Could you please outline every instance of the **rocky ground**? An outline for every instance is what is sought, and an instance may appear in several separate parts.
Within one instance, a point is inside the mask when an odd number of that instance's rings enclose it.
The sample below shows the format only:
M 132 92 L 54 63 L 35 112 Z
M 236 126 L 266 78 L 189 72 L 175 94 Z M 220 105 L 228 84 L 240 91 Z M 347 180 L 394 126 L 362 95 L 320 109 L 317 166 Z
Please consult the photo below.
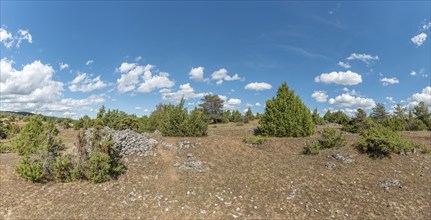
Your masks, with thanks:
M 151 137 L 158 142 L 151 150 L 154 154 L 148 155 L 139 151 L 124 156 L 128 170 L 116 180 L 100 184 L 83 182 L 36 184 L 28 182 L 18 176 L 14 169 L 20 157 L 15 154 L 0 154 L 0 219 L 146 219 L 150 218 L 167 219 L 204 218 L 215 219 L 261 219 L 265 218 L 288 219 L 431 219 L 431 155 L 418 152 L 407 155 L 395 155 L 390 159 L 371 159 L 366 155 L 358 153 L 352 146 L 357 139 L 356 135 L 348 134 L 348 145 L 337 150 L 323 150 L 318 156 L 308 156 L 300 154 L 305 141 L 317 139 L 319 134 L 309 138 L 271 138 L 261 147 L 250 147 L 242 142 L 244 136 L 252 134 L 257 122 L 253 122 L 242 127 L 233 124 L 210 126 L 208 138 L 166 138 L 156 134 Z M 431 132 L 405 132 L 404 135 L 422 146 L 429 146 L 431 141 Z M 71 130 L 63 130 L 61 134 L 69 152 L 73 150 L 76 132 Z

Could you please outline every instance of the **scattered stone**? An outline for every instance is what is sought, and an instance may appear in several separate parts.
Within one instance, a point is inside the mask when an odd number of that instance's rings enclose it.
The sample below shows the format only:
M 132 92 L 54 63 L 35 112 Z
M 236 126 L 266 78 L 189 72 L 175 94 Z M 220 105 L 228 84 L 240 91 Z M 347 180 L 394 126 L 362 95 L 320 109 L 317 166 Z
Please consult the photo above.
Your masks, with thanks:
M 292 200 L 293 199 L 300 193 L 300 189 L 294 189 L 287 197 L 288 200 Z
M 330 170 L 332 170 L 336 168 L 336 164 L 332 162 L 326 162 L 325 165 L 326 168 Z
M 334 158 L 338 161 L 346 164 L 349 164 L 354 162 L 354 159 L 349 155 L 343 155 L 338 153 L 334 155 L 331 156 Z
M 149 134 L 146 133 L 142 134 L 133 131 L 129 129 L 117 131 L 108 127 L 104 127 L 103 129 L 106 133 L 110 134 L 116 146 L 120 151 L 120 156 L 131 155 L 135 154 L 139 156 L 143 156 L 145 157 L 150 156 L 154 156 L 155 154 L 153 150 L 158 143 L 155 139 L 149 137 Z M 92 133 L 92 129 L 87 129 L 85 135 L 88 142 Z
M 403 186 L 401 184 L 400 180 L 396 179 L 387 179 L 383 180 L 380 184 L 380 187 L 384 188 L 387 192 L 389 189 L 389 187 L 397 187 L 402 188 Z
M 202 161 L 198 160 L 195 159 L 192 154 L 187 154 L 187 160 L 182 163 L 176 163 L 174 166 L 181 170 L 194 170 L 200 172 L 204 171 L 204 165 Z

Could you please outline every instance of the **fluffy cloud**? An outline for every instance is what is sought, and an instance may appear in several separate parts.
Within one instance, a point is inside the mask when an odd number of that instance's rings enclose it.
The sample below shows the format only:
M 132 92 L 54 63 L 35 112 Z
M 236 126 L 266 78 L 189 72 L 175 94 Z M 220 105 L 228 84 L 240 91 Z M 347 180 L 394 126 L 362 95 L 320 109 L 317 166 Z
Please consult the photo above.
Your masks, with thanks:
M 98 76 L 93 79 L 92 79 L 85 73 L 81 73 L 72 81 L 68 84 L 70 84 L 68 88 L 73 92 L 88 92 L 99 89 L 105 88 L 108 85 L 100 79 L 100 76 Z
M 85 65 L 89 66 L 90 65 L 95 62 L 93 61 L 95 60 L 90 60 L 86 61 Z
M 411 40 L 413 43 L 414 44 L 418 47 L 422 45 L 426 40 L 427 36 L 427 34 L 426 34 L 422 32 L 422 33 L 419 34 L 411 38 Z
M 232 76 L 228 75 L 228 71 L 224 68 L 222 68 L 212 73 L 211 78 L 212 80 L 216 80 L 216 84 L 219 85 L 220 85 L 224 82 L 222 81 L 228 81 L 241 80 L 241 79 L 238 74 L 236 74 Z
M 260 103 L 256 103 L 255 106 L 260 107 L 262 105 Z
M 417 75 L 416 71 L 412 70 L 410 73 L 410 76 L 416 76 Z
M 105 101 L 102 95 L 94 95 L 84 99 L 79 99 L 63 98 L 63 83 L 53 80 L 54 70 L 50 65 L 44 64 L 41 61 L 37 60 L 32 63 L 24 65 L 21 71 L 14 68 L 13 67 L 14 62 L 5 58 L 1 59 L 0 78 L 1 78 L 0 85 L 1 100 L 0 109 L 6 111 L 22 111 L 46 113 L 53 112 L 62 112 L 66 115 L 71 115 L 73 112 L 85 110 L 88 106 L 101 103 Z
M 329 101 L 328 101 L 330 104 L 344 107 L 348 107 L 367 108 L 371 108 L 375 106 L 375 103 L 373 99 L 367 98 L 358 97 L 352 96 L 349 94 L 343 94 L 333 98 L 329 99 Z
M 5 29 L 4 28 L 0 28 L 0 41 L 5 47 L 10 48 L 13 44 L 13 39 L 12 34 Z
M 65 69 L 69 68 L 69 65 L 65 63 L 59 63 L 60 72 L 61 71 Z
M 16 41 L 16 44 L 15 44 L 17 48 L 20 47 L 20 46 L 23 41 L 27 41 L 28 43 L 32 43 L 32 36 L 29 32 L 28 30 L 20 29 L 18 30 L 16 35 L 14 36 L 3 27 L 1 28 L 0 29 L 0 41 L 5 47 L 9 48 L 13 46 Z
M 311 96 L 313 98 L 318 102 L 326 102 L 328 97 L 328 94 L 327 96 L 326 91 L 314 91 Z
M 362 82 L 362 78 L 360 74 L 353 72 L 349 70 L 350 71 L 344 72 L 338 72 L 324 73 L 319 76 L 315 77 L 315 82 L 319 83 L 320 82 L 327 84 L 334 83 L 334 84 L 345 85 L 356 85 Z
M 268 90 L 272 88 L 272 85 L 269 84 L 264 82 L 253 82 L 255 83 L 250 83 L 245 86 L 244 88 L 247 90 L 252 90 L 259 91 Z
M 117 69 L 122 75 L 117 81 L 117 88 L 119 92 L 123 93 L 130 92 L 134 92 L 149 93 L 157 89 L 168 88 L 173 87 L 175 83 L 169 79 L 169 74 L 165 72 L 161 72 L 157 75 L 153 75 L 151 71 L 155 66 L 149 64 L 145 66 L 138 65 L 136 64 L 124 63 Z
M 32 36 L 29 32 L 28 30 L 24 30 L 20 29 L 19 31 L 18 29 L 18 36 L 16 38 L 18 42 L 17 41 L 16 47 L 20 47 L 21 42 L 24 40 L 28 42 L 28 43 L 32 43 Z
M 233 110 L 238 108 L 241 104 L 241 100 L 239 99 L 232 98 L 230 99 L 224 103 L 224 109 L 229 110 Z
M 418 104 L 419 104 L 419 102 L 423 101 L 427 106 L 431 107 L 431 86 L 428 86 L 424 88 L 421 93 L 416 93 L 414 94 L 408 99 L 410 106 L 414 106 Z
M 365 63 L 368 64 L 372 61 L 375 60 L 379 60 L 379 58 L 376 54 L 376 56 L 374 56 L 367 54 L 360 54 L 352 53 L 348 58 L 347 56 L 347 60 L 360 60 Z
M 382 82 L 382 85 L 385 86 L 394 84 L 398 84 L 399 82 L 399 80 L 398 79 L 394 77 L 392 78 L 387 78 L 385 77 L 381 79 L 380 78 L 380 82 Z
M 175 92 L 172 92 L 172 91 L 168 89 L 164 89 L 160 90 L 160 93 L 162 94 L 162 98 L 163 100 L 176 101 L 180 101 L 184 96 L 184 99 L 203 98 L 206 95 L 208 95 L 208 93 L 195 93 L 195 90 L 191 87 L 189 83 L 186 84 L 184 84 L 180 85 L 179 90 Z
M 204 67 L 198 67 L 196 68 L 192 68 L 189 73 L 189 79 L 191 79 L 195 81 L 196 82 L 201 82 L 205 81 L 204 78 Z
M 350 67 L 352 66 L 348 63 L 347 62 L 345 63 L 341 61 L 339 61 L 338 64 L 340 66 L 346 69 L 352 68 Z
M 22 70 L 17 70 L 12 67 L 14 62 L 5 58 L 1 59 L 1 73 L 0 92 L 2 95 L 2 102 L 47 102 L 56 98 L 63 90 L 63 83 L 54 81 L 52 77 L 54 73 L 54 69 L 50 66 L 44 64 L 38 60 L 24 66 Z

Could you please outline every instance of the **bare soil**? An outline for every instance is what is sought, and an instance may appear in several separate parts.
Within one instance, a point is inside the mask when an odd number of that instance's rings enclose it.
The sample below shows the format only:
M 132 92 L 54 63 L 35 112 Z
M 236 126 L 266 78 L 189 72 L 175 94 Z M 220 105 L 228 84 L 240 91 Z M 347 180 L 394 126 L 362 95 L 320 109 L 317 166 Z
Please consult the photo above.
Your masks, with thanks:
M 132 156 L 125 158 L 128 169 L 119 179 L 99 184 L 84 182 L 34 184 L 19 177 L 14 168 L 21 157 L 13 153 L 0 154 L 0 219 L 176 219 L 205 218 L 214 219 L 233 219 L 237 218 L 256 219 L 270 218 L 275 219 L 431 219 L 431 159 L 429 154 L 421 154 L 420 150 L 407 156 L 395 155 L 388 159 L 372 159 L 354 149 L 354 144 L 359 136 L 352 134 L 347 134 L 349 144 L 339 149 L 322 150 L 319 155 L 313 156 L 302 155 L 302 149 L 305 141 L 317 139 L 319 134 L 306 138 L 270 138 L 263 146 L 251 147 L 242 142 L 244 136 L 252 134 L 258 123 L 252 122 L 243 126 L 232 124 L 209 126 L 209 137 L 197 138 L 159 138 L 159 142 L 176 145 L 179 141 L 188 140 L 196 144 L 195 148 L 179 150 L 163 147 L 160 143 L 156 148 L 156 156 L 150 157 Z M 174 164 L 184 162 L 187 158 L 187 154 L 192 154 L 195 159 L 201 160 L 206 168 L 203 172 L 177 169 Z M 423 147 L 430 147 L 431 132 L 405 132 L 402 134 Z M 72 130 L 62 130 L 61 135 L 66 146 L 66 151 L 73 152 L 76 132 Z M 346 164 L 336 160 L 331 156 L 337 153 L 353 156 L 354 163 Z M 386 179 L 398 179 L 403 187 L 395 186 L 386 190 L 379 185 Z M 336 163 L 336 167 L 331 170 L 324 165 L 328 162 Z

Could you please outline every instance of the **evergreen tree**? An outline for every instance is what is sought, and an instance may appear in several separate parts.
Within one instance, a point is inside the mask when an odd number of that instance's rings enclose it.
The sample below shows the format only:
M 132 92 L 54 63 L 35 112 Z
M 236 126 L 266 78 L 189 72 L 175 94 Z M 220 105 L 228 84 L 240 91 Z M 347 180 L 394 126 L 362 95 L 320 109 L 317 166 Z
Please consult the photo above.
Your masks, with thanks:
M 372 108 L 372 112 L 371 112 L 370 116 L 374 121 L 378 123 L 382 123 L 388 116 L 388 112 L 386 111 L 385 106 L 381 103 L 377 103 L 375 107 Z
M 223 115 L 223 109 L 222 111 L 224 101 L 217 95 L 206 95 L 201 99 L 202 103 L 198 105 L 203 109 L 204 113 L 208 115 L 209 120 L 213 123 L 222 123 L 227 121 L 227 120 Z
M 397 104 L 394 108 L 394 116 L 397 118 L 406 119 L 406 108 L 402 106 L 399 104 Z
M 246 117 L 248 121 L 250 121 L 254 120 L 254 116 L 250 107 L 249 107 L 245 114 L 245 118 Z
M 428 108 L 423 101 L 414 107 L 413 112 L 413 114 L 417 117 L 415 118 L 423 122 L 427 127 L 427 128 L 431 130 L 431 115 Z
M 325 124 L 324 120 L 321 118 L 317 109 L 316 107 L 313 111 L 312 116 L 312 117 L 314 124 L 318 125 L 322 125 Z
M 242 116 L 240 112 L 238 111 L 240 110 L 237 110 L 233 111 L 231 116 L 229 120 L 231 122 L 242 122 Z
M 258 128 L 259 132 L 263 135 L 266 135 L 280 137 L 296 137 L 309 136 L 313 134 L 315 130 L 315 126 L 312 119 L 310 111 L 301 100 L 298 96 L 295 95 L 293 91 L 289 90 L 288 85 L 284 82 L 278 89 L 276 96 L 266 102 L 265 112 L 261 117 Z

